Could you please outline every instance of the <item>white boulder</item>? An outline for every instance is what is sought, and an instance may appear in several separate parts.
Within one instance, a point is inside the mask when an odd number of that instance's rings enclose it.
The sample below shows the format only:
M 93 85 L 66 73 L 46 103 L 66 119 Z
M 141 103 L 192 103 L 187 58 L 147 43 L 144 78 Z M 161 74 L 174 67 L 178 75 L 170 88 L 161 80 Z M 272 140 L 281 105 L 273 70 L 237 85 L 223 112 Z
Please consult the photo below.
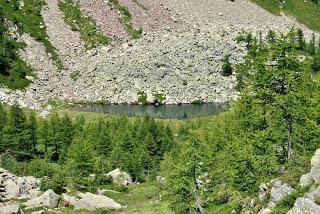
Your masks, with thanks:
M 12 203 L 0 203 L 0 214 L 22 214 L 24 213 L 21 208 L 20 208 L 18 204 Z
M 78 195 L 82 198 L 74 204 L 74 206 L 76 210 L 81 209 L 92 211 L 99 209 L 106 210 L 121 210 L 122 208 L 121 204 L 120 204 L 109 198 L 105 196 L 98 195 L 90 193 L 86 193 L 84 194 L 81 193 Z
M 58 205 L 60 197 L 59 195 L 55 194 L 53 190 L 49 189 L 40 196 L 38 197 L 33 198 L 24 203 L 25 206 L 27 206 L 27 209 L 37 208 L 41 207 L 56 208 Z
M 287 213 L 290 214 L 319 214 L 320 212 L 320 206 L 314 203 L 314 202 L 307 198 L 303 198 L 301 197 L 296 200 L 296 201 L 293 208 Z
M 128 173 L 120 171 L 120 169 L 118 168 L 108 173 L 107 176 L 110 176 L 112 178 L 112 182 L 117 184 L 126 185 L 132 184 L 132 179 L 130 175 Z

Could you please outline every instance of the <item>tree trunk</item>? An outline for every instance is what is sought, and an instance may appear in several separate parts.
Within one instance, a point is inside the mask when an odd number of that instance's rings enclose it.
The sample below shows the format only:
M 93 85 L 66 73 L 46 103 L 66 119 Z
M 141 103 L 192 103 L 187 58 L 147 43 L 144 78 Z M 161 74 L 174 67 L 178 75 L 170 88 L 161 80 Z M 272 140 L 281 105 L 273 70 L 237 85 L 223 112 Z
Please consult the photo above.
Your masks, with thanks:
M 290 114 L 287 118 L 287 133 L 288 137 L 287 135 L 288 143 L 288 161 L 290 161 L 292 157 L 293 153 L 292 144 L 292 118 Z
M 194 192 L 196 205 L 198 208 L 201 214 L 205 214 L 205 210 L 202 206 L 202 202 L 199 196 L 198 197 L 197 189 L 197 185 L 195 182 L 194 187 Z

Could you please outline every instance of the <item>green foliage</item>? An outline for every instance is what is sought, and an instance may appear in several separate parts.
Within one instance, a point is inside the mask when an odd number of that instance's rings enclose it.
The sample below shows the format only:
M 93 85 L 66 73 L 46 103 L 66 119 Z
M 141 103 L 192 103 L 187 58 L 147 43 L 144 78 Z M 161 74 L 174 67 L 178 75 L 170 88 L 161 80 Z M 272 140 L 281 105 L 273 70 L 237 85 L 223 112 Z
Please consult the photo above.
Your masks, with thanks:
M 18 26 L 18 30 L 21 34 L 22 32 L 27 33 L 40 42 L 45 46 L 46 52 L 50 54 L 55 64 L 59 69 L 63 69 L 63 65 L 59 58 L 55 48 L 50 42 L 46 33 L 46 29 L 44 25 L 43 19 L 41 15 L 41 10 L 46 1 L 42 0 L 24 0 L 24 6 L 20 8 L 20 0 L 13 0 L 9 1 L 5 0 L 0 0 L 0 4 L 2 7 L 4 15 L 6 18 Z M 20 69 L 22 68 L 26 69 L 22 62 L 20 62 L 16 65 L 16 69 Z
M 26 77 L 26 75 L 31 75 L 30 69 L 24 61 L 20 57 L 18 54 L 19 49 L 22 47 L 22 44 L 13 39 L 9 34 L 7 24 L 4 13 L 2 8 L 0 8 L 0 83 L 12 89 L 18 89 L 26 87 L 30 82 Z
M 155 93 L 157 94 L 154 94 L 155 99 L 155 103 L 158 104 L 164 104 L 166 99 L 166 96 L 164 94 L 160 93 Z
M 287 213 L 293 206 L 297 198 L 304 196 L 304 194 L 308 191 L 308 187 L 304 188 L 299 188 L 295 190 L 290 194 L 286 196 L 282 199 L 276 204 L 276 208 L 272 211 L 272 214 L 278 214 Z
M 232 75 L 233 69 L 230 62 L 229 61 L 229 56 L 226 56 L 223 61 L 222 70 L 222 76 L 228 76 Z
M 200 104 L 204 104 L 203 100 L 194 100 L 194 102 L 193 100 L 191 104 L 200 105 Z
M 305 162 L 310 159 L 317 147 L 320 134 L 319 123 L 319 81 L 311 75 L 309 61 L 299 61 L 298 56 L 302 54 L 308 55 L 307 51 L 299 49 L 299 38 L 294 30 L 287 35 L 275 35 L 271 42 L 260 44 L 263 39 L 257 39 L 250 35 L 243 35 L 239 40 L 246 42 L 249 53 L 248 57 L 244 63 L 236 67 L 237 76 L 241 73 L 241 77 L 236 77 L 241 80 L 240 99 L 232 104 L 231 111 L 222 114 L 208 121 L 203 119 L 182 127 L 179 131 L 178 143 L 166 157 L 161 171 L 167 176 L 170 206 L 174 212 L 181 213 L 182 209 L 185 213 L 199 212 L 194 201 L 194 196 L 190 190 L 193 178 L 184 179 L 189 175 L 183 171 L 188 169 L 188 163 L 193 159 L 186 160 L 183 156 L 188 150 L 190 131 L 197 132 L 196 137 L 202 139 L 204 150 L 200 152 L 202 145 L 192 149 L 193 153 L 189 157 L 197 154 L 201 157 L 208 175 L 209 185 L 201 196 L 205 210 L 219 213 L 230 213 L 230 210 L 237 209 L 241 210 L 241 202 L 244 198 L 257 192 L 259 185 L 277 177 L 293 186 L 297 186 L 300 176 L 307 171 L 309 164 Z M 279 205 L 279 210 L 286 210 L 294 199 L 290 198 L 282 206 Z M 288 173 L 281 174 L 284 167 Z
M 138 103 L 140 103 L 144 105 L 148 104 L 147 99 L 147 94 L 143 91 L 139 91 L 138 94 Z
M 313 58 L 311 67 L 314 72 L 320 72 L 320 51 L 318 51 Z
M 315 3 L 316 0 L 301 1 L 293 0 L 280 1 L 278 0 L 250 0 L 270 12 L 279 16 L 281 11 L 295 18 L 300 22 L 308 27 L 313 30 L 318 31 L 320 30 L 320 21 L 319 23 L 320 17 L 320 5 Z
M 111 8 L 113 8 L 119 12 L 121 16 L 119 19 L 119 20 L 122 24 L 127 32 L 128 33 L 130 34 L 133 39 L 138 39 L 141 37 L 142 33 L 142 29 L 141 27 L 138 29 L 134 29 L 134 27 L 132 23 L 132 16 L 127 7 L 121 4 L 120 4 L 118 0 L 109 0 L 108 3 Z
M 66 23 L 68 23 L 72 28 L 72 30 L 80 32 L 81 38 L 85 43 L 88 50 L 99 45 L 106 45 L 110 44 L 111 40 L 111 38 L 105 36 L 101 33 L 98 31 L 95 20 L 87 16 L 84 16 L 81 11 L 78 5 L 71 0 L 59 0 L 59 8 L 64 14 Z
M 72 71 L 70 75 L 70 78 L 74 81 L 76 81 L 79 77 L 80 72 L 78 71 Z

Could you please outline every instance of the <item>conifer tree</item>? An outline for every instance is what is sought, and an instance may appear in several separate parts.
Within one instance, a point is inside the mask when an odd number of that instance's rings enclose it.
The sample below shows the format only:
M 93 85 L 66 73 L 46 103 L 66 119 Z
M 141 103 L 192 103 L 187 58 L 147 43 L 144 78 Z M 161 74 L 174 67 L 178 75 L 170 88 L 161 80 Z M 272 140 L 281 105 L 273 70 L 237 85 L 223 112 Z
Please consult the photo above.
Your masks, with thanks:
M 7 123 L 7 113 L 2 103 L 0 103 L 0 152 L 3 152 L 5 150 L 5 146 L 3 140 L 3 132 L 5 127 Z

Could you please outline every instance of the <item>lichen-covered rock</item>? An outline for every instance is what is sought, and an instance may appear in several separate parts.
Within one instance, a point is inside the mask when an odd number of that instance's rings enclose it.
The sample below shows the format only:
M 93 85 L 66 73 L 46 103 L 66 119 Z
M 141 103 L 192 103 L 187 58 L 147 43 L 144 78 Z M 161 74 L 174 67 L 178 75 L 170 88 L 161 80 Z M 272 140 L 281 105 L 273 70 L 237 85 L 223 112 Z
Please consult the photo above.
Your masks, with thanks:
M 40 180 L 35 178 L 31 176 L 22 177 L 18 177 L 4 169 L 0 169 L 0 199 L 4 200 L 19 199 L 26 199 L 38 196 L 41 192 L 40 191 Z
M 10 203 L 10 202 L 8 203 L 0 203 L 0 214 L 21 214 L 25 213 L 23 211 L 18 204 L 14 203 Z
M 301 197 L 296 200 L 296 201 L 293 208 L 287 213 L 290 214 L 319 214 L 320 212 L 320 206 L 316 204 L 308 198 Z
M 116 168 L 118 169 L 113 170 L 106 175 L 106 176 L 110 176 L 112 178 L 112 182 L 117 184 L 126 185 L 132 184 L 132 180 L 131 176 L 127 173 L 122 171 L 119 170 L 121 169 Z
M 38 197 L 33 198 L 24 203 L 25 206 L 27 206 L 27 209 L 37 208 L 41 207 L 56 208 L 58 205 L 60 197 L 59 195 L 55 194 L 53 190 L 49 189 L 40 196 Z
M 310 185 L 314 183 L 316 184 L 320 184 L 320 149 L 318 149 L 315 153 L 311 160 L 311 167 L 310 172 L 307 173 L 301 176 L 299 184 L 300 186 L 305 187 Z
M 107 210 L 121 210 L 122 208 L 121 204 L 120 204 L 109 198 L 105 196 L 98 195 L 90 193 L 81 194 L 83 193 L 79 194 L 80 198 L 81 197 L 74 205 L 75 209 L 83 209 L 93 211 L 98 209 Z
M 273 186 L 270 193 L 270 202 L 277 202 L 281 200 L 284 196 L 291 194 L 294 190 L 293 188 L 286 183 L 282 184 L 280 180 L 278 179 L 274 179 L 276 180 L 272 181 Z

